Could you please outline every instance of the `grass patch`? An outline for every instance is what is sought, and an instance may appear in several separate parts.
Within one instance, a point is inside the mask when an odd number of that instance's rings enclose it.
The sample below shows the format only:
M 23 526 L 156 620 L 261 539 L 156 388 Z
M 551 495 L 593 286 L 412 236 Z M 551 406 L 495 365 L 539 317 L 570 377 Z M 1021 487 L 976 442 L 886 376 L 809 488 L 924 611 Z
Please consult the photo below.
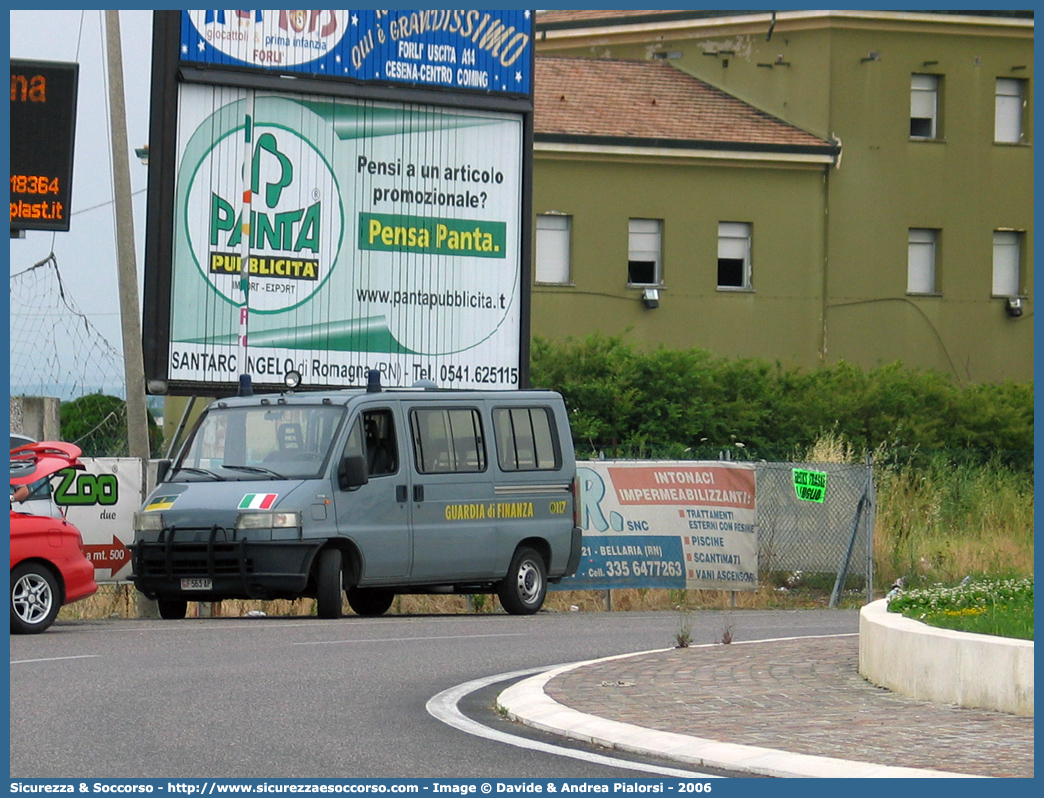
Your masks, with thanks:
M 1026 577 L 1033 575 L 1034 513 L 1033 474 L 992 463 L 979 466 L 955 463 L 940 455 L 919 467 L 907 465 L 876 468 L 878 501 L 875 535 L 875 571 L 879 585 L 889 585 L 902 576 L 909 586 L 955 583 L 967 574 L 1012 575 Z
M 1032 578 L 1016 579 L 982 579 L 951 587 L 941 585 L 905 591 L 899 588 L 889 600 L 888 610 L 932 626 L 975 633 L 1030 640 L 1034 640 L 1034 583 Z

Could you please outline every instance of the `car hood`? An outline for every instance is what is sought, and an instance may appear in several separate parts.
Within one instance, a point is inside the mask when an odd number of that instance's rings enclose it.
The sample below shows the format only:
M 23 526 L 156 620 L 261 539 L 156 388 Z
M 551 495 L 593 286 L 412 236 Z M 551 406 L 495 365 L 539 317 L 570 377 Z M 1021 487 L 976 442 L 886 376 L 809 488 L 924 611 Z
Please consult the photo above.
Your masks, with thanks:
M 76 445 L 63 442 L 45 441 L 28 444 L 10 451 L 10 484 L 19 486 L 33 483 L 51 476 L 57 472 L 67 468 L 84 470 L 85 466 L 78 459 L 82 454 L 82 450 Z

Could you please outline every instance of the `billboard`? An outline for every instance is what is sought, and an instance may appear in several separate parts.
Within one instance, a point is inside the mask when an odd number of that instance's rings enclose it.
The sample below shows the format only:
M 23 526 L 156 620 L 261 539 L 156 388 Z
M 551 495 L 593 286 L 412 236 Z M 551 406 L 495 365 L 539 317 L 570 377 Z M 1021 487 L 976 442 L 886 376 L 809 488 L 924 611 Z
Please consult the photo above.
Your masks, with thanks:
M 428 379 L 445 388 L 522 388 L 527 377 L 529 221 L 532 122 L 530 12 L 356 11 L 187 11 L 156 13 L 144 334 L 146 376 L 151 393 L 232 393 L 245 372 L 258 390 L 280 390 L 289 371 L 300 373 L 304 388 L 362 386 L 374 369 L 385 386 L 406 386 Z
M 82 457 L 85 470 L 66 469 L 58 473 L 61 478 L 53 481 L 51 500 L 55 506 L 48 509 L 39 508 L 32 512 L 56 516 L 61 512 L 82 534 L 84 555 L 94 566 L 96 583 L 127 581 L 131 573 L 131 553 L 129 548 L 134 538 L 134 515 L 142 502 L 142 461 L 136 458 L 98 458 Z
M 306 385 L 364 385 L 368 369 L 378 369 L 386 385 L 407 385 L 418 379 L 432 379 L 443 385 L 517 387 L 518 371 L 501 367 L 517 358 L 519 339 L 521 122 L 516 116 L 257 91 L 254 96 L 249 304 L 249 369 L 255 383 L 282 385 L 287 370 L 298 370 Z M 180 95 L 169 362 L 169 378 L 182 382 L 234 382 L 242 364 L 237 361 L 239 310 L 245 301 L 241 283 L 243 90 L 188 85 Z
M 579 465 L 582 541 L 582 557 L 577 573 L 553 587 L 558 590 L 581 590 L 636 588 L 703 589 L 742 591 L 757 589 L 758 557 L 756 526 L 756 478 L 753 464 L 726 462 L 661 461 L 591 461 Z
M 70 223 L 74 144 L 78 81 L 78 63 L 30 61 L 11 59 L 11 96 L 10 119 L 11 150 L 10 171 L 10 214 L 12 230 L 39 230 L 68 231 Z
M 180 47 L 183 61 L 228 67 L 238 67 L 368 81 L 521 94 L 531 94 L 530 48 L 534 15 L 529 10 L 234 10 L 182 11 Z

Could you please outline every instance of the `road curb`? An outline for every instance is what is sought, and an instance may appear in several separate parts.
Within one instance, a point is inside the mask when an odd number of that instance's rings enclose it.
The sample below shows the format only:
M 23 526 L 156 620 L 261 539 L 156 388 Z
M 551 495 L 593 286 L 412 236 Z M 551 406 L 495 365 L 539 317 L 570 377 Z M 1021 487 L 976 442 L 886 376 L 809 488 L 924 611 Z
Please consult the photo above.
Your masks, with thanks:
M 792 753 L 768 748 L 727 743 L 670 732 L 659 731 L 581 713 L 551 699 L 544 691 L 545 685 L 557 676 L 587 665 L 665 652 L 673 649 L 656 649 L 560 666 L 520 681 L 498 695 L 497 705 L 510 719 L 539 730 L 621 751 L 657 757 L 692 766 L 723 769 L 753 775 L 776 777 L 813 778 L 977 778 L 967 774 L 915 768 L 895 767 L 835 758 Z M 750 641 L 731 645 L 747 645 L 774 641 Z

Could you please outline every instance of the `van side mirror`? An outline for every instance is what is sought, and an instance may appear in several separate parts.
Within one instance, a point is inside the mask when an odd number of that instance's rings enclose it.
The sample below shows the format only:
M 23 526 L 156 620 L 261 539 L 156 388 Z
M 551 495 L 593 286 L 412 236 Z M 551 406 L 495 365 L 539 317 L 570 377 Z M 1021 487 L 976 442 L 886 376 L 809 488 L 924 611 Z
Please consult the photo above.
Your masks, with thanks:
M 360 455 L 343 456 L 338 466 L 338 485 L 341 490 L 352 490 L 368 483 L 368 471 L 366 458 Z
M 172 463 L 171 459 L 161 459 L 154 461 L 156 465 L 156 482 L 157 484 L 165 482 L 170 470 Z

